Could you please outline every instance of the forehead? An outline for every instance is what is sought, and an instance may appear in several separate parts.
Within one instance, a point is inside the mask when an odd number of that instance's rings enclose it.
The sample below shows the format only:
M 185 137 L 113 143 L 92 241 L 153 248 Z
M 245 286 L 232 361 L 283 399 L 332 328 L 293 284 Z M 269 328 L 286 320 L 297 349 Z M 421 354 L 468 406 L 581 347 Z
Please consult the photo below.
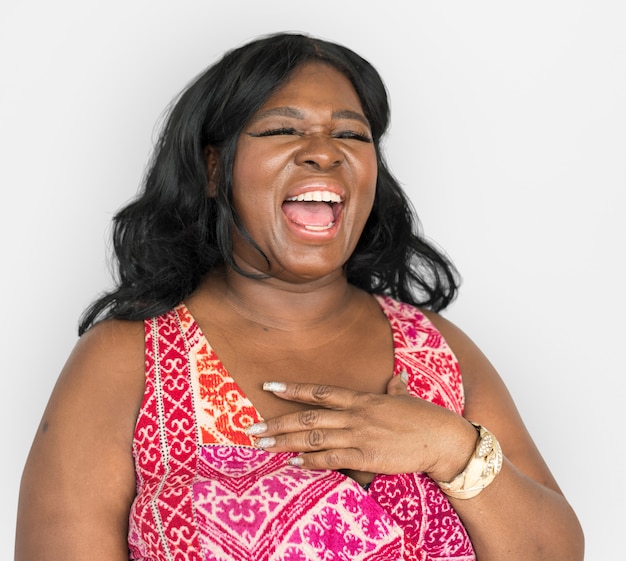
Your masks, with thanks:
M 318 62 L 309 62 L 296 68 L 286 82 L 279 87 L 266 101 L 258 113 L 263 113 L 270 109 L 283 106 L 287 107 L 322 108 L 331 106 L 334 111 L 340 110 L 356 111 L 362 115 L 363 111 L 360 99 L 350 80 L 341 72 L 329 64 Z

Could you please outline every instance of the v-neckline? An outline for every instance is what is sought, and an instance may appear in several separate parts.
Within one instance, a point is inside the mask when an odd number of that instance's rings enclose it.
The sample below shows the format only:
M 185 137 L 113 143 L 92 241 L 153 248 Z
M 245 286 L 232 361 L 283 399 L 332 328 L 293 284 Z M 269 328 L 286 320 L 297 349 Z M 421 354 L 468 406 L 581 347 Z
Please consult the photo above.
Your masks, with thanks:
M 224 364 L 196 319 L 183 300 L 176 308 L 177 311 L 181 310 L 185 316 L 189 318 L 191 324 L 185 331 L 185 337 L 188 341 L 189 333 L 195 331 L 200 339 L 206 346 L 207 350 L 213 354 L 219 364 L 220 372 L 223 381 L 228 382 L 229 386 L 235 389 L 238 395 L 241 405 L 249 408 L 254 414 L 256 418 L 255 422 L 260 422 L 265 420 L 255 405 L 249 398 Z M 396 329 L 387 311 L 385 301 L 385 296 L 375 295 L 371 295 L 376 301 L 384 315 L 388 323 L 392 339 L 393 367 L 392 376 L 396 376 L 398 372 L 396 337 Z

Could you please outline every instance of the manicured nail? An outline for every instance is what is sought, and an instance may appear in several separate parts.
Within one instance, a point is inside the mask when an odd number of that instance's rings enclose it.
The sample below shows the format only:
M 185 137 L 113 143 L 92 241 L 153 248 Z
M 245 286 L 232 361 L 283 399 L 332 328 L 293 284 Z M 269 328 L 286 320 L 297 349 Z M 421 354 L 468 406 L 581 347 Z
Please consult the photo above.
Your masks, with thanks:
M 303 461 L 302 457 L 298 456 L 295 456 L 288 459 L 287 463 L 292 466 L 296 466 L 297 467 L 302 465 Z
M 276 442 L 275 438 L 271 437 L 262 437 L 264 438 L 257 439 L 254 444 L 258 448 L 263 449 L 274 446 Z
M 408 381 L 409 376 L 405 369 L 400 374 L 400 378 L 403 383 L 407 385 Z
M 252 436 L 258 435 L 261 434 L 267 430 L 267 426 L 265 422 L 260 422 L 252 425 L 244 429 L 245 434 Z
M 278 392 L 276 393 L 285 392 L 286 390 L 286 384 L 279 382 L 265 382 L 263 385 L 263 390 L 270 392 Z

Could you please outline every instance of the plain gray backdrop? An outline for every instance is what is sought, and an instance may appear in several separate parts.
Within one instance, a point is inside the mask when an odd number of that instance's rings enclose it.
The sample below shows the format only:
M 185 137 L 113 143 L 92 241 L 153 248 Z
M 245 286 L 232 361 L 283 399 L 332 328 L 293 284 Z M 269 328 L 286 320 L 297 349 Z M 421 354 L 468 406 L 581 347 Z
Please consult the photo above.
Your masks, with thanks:
M 452 257 L 465 279 L 458 300 L 444 313 L 476 341 L 503 376 L 535 440 L 581 520 L 587 536 L 587 561 L 617 559 L 623 552 L 625 486 L 621 482 L 624 449 L 625 339 L 626 83 L 626 5 L 619 1 L 455 1 L 377 2 L 322 0 L 312 3 L 285 1 L 85 1 L 72 0 L 4 2 L 0 4 L 1 289 L 4 313 L 0 336 L 2 371 L 0 401 L 2 476 L 0 480 L 0 559 L 12 558 L 18 487 L 23 464 L 52 387 L 76 339 L 77 320 L 84 307 L 111 283 L 107 261 L 110 218 L 136 192 L 150 153 L 156 127 L 167 104 L 191 78 L 229 49 L 258 35 L 276 31 L 303 31 L 346 44 L 369 59 L 380 71 L 390 91 L 393 124 L 385 145 L 390 166 L 413 200 L 426 233 Z

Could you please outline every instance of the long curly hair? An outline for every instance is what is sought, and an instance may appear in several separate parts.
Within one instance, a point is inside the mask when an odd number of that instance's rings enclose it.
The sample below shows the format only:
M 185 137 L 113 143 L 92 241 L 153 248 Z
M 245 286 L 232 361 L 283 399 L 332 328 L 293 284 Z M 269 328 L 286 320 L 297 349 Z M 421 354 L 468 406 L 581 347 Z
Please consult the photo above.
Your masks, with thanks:
M 113 220 L 112 240 L 116 267 L 116 287 L 98 298 L 84 311 L 79 323 L 79 336 L 101 318 L 140 320 L 164 313 L 192 293 L 206 273 L 225 264 L 241 272 L 233 260 L 232 243 L 234 230 L 254 245 L 232 204 L 232 171 L 238 137 L 249 119 L 300 65 L 314 61 L 325 62 L 341 72 L 352 82 L 370 125 L 378 162 L 378 174 L 374 204 L 356 248 L 345 265 L 348 282 L 372 293 L 387 294 L 405 302 L 437 311 L 446 307 L 456 297 L 459 281 L 458 273 L 447 256 L 424 237 L 410 201 L 387 167 L 381 148 L 381 139 L 388 127 L 390 114 L 387 92 L 381 77 L 369 62 L 342 45 L 297 33 L 279 33 L 262 37 L 230 51 L 191 82 L 172 104 L 157 142 L 142 186 L 136 198 L 116 213 Z M 210 145 L 219 153 L 216 196 L 208 196 L 206 149 Z

